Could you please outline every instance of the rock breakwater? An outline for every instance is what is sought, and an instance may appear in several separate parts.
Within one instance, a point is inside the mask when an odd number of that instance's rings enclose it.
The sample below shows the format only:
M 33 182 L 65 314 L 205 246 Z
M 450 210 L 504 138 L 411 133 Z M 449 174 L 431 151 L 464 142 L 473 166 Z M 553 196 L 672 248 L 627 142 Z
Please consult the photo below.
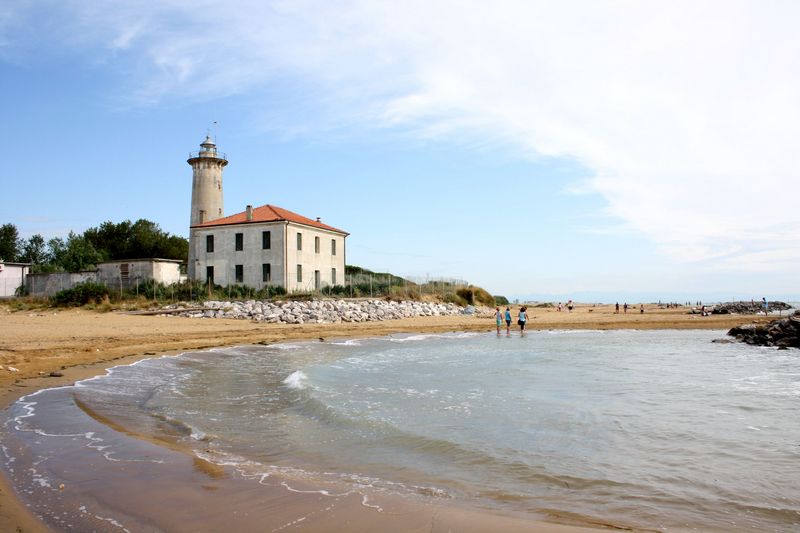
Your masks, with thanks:
M 467 314 L 466 309 L 453 304 L 411 301 L 396 302 L 381 300 L 361 300 L 357 301 L 333 300 L 271 302 L 265 301 L 250 300 L 246 301 L 206 301 L 202 308 L 192 307 L 183 307 L 179 304 L 165 307 L 170 314 L 194 318 L 215 318 L 246 319 L 269 323 L 303 324 L 309 323 L 368 322 L 423 316 L 437 316 Z
M 741 341 L 751 345 L 772 346 L 776 346 L 779 348 L 800 348 L 800 311 L 796 311 L 792 316 L 778 320 L 773 321 L 766 325 L 748 325 L 735 327 L 728 331 L 728 335 L 732 336 Z
M 749 301 L 751 302 L 742 301 L 738 302 L 726 302 L 715 305 L 711 310 L 711 314 L 756 314 L 765 310 L 762 302 Z M 791 306 L 784 302 L 776 301 L 770 301 L 766 303 L 768 312 L 790 310 Z

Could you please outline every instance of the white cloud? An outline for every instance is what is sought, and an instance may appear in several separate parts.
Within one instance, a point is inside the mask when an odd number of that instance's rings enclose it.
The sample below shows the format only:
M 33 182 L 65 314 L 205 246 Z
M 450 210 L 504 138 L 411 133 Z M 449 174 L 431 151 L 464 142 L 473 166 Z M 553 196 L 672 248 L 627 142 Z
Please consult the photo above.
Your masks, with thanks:
M 800 46 L 795 26 L 800 10 L 798 2 L 677 1 L 660 3 L 633 1 L 582 2 L 476 1 L 336 2 L 296 0 L 266 4 L 256 1 L 220 5 L 209 1 L 119 2 L 89 6 L 83 2 L 49 4 L 61 24 L 62 38 L 79 47 L 99 45 L 136 61 L 135 98 L 150 103 L 177 98 L 209 98 L 240 93 L 258 94 L 272 83 L 293 83 L 328 112 L 320 129 L 342 120 L 368 128 L 398 128 L 413 135 L 511 143 L 535 155 L 575 158 L 595 173 L 594 177 L 577 188 L 604 196 L 608 213 L 655 242 L 661 251 L 680 261 L 716 260 L 723 268 L 760 270 L 786 267 L 800 260 L 800 215 L 798 208 L 800 165 L 796 146 L 800 137 Z

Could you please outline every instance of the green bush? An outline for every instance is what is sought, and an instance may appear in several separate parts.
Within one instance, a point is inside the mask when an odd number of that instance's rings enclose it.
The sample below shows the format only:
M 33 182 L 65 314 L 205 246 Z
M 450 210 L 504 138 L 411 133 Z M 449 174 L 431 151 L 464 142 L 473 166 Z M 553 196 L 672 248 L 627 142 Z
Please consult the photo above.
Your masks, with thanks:
M 325 296 L 332 296 L 341 297 L 348 296 L 349 292 L 348 288 L 342 285 L 335 285 L 333 286 L 326 286 L 321 289 L 321 294 Z
M 494 301 L 495 305 L 499 306 L 504 305 L 509 305 L 509 301 L 505 296 L 495 295 L 494 297 Z
M 53 305 L 61 307 L 72 307 L 85 305 L 91 303 L 100 303 L 107 299 L 109 295 L 108 288 L 104 285 L 92 282 L 87 282 L 75 286 L 70 289 L 66 289 L 58 292 L 52 298 Z
M 473 289 L 468 287 L 457 289 L 456 294 L 459 297 L 469 305 L 474 305 L 475 299 L 475 295 Z
M 455 293 L 448 293 L 444 295 L 443 299 L 445 303 L 452 303 L 463 307 L 469 305 L 467 301 L 461 296 Z
M 481 287 L 471 286 L 474 296 L 474 301 L 485 306 L 495 306 L 495 298 L 491 294 Z

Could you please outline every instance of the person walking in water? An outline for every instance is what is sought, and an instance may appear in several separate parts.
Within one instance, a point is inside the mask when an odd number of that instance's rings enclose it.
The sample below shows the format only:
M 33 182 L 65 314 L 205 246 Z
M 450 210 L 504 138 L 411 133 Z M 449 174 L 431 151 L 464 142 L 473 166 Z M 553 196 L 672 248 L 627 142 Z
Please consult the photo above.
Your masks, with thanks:
M 525 327 L 527 319 L 526 309 L 525 305 L 519 309 L 518 323 L 521 329 L 521 334 L 524 334 Z
M 503 318 L 502 312 L 500 311 L 499 307 L 496 307 L 496 316 L 495 314 L 496 319 L 497 335 L 500 335 Z
M 510 326 L 512 318 L 511 315 L 510 309 L 508 306 L 505 311 L 505 318 L 506 324 L 507 334 L 510 335 Z

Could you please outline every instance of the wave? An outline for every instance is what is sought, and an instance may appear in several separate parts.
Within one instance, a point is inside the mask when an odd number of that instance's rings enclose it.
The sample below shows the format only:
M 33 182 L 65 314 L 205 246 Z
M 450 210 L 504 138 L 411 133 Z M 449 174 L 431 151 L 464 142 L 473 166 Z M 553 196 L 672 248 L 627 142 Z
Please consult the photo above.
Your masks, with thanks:
M 455 339 L 468 338 L 485 335 L 483 333 L 473 332 L 459 332 L 457 333 L 447 333 L 415 334 L 404 336 L 391 336 L 387 339 L 391 342 L 401 343 L 405 342 L 420 341 L 436 338 L 449 339 Z
M 284 379 L 282 383 L 291 389 L 298 390 L 304 390 L 308 388 L 308 384 L 309 380 L 308 376 L 302 371 L 299 370 L 294 372 Z

